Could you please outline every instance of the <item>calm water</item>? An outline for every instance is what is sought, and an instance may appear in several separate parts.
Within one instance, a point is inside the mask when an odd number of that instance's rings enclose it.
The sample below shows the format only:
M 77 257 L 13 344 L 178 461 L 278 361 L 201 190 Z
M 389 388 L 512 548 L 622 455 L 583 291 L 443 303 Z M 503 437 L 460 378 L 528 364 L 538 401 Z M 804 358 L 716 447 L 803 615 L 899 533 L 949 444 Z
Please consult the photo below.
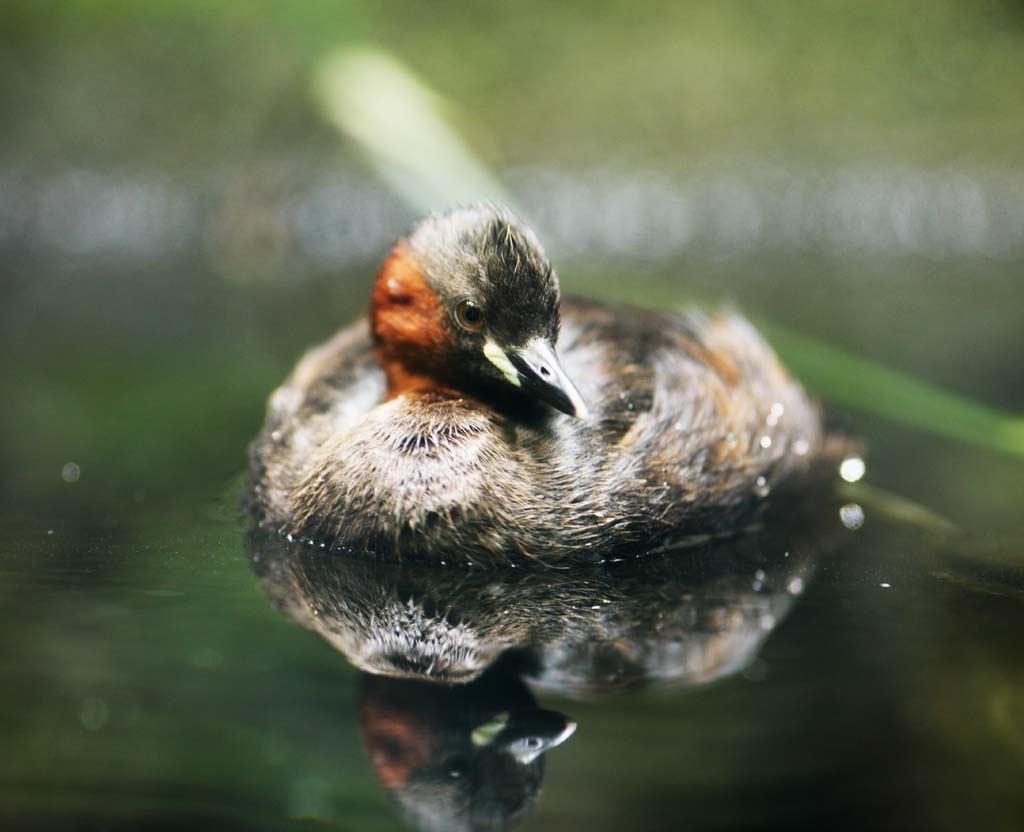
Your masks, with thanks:
M 1016 2 L 615 4 L 455 3 L 6 2 L 0 17 L 0 830 L 499 828 L 507 819 L 534 830 L 1024 829 L 1024 437 L 1024 287 L 1023 16 Z M 565 290 L 653 306 L 733 303 L 761 324 L 841 426 L 866 442 L 867 474 L 861 482 L 779 510 L 766 528 L 730 541 L 596 570 L 523 574 L 397 572 L 249 536 L 239 512 L 247 444 L 261 426 L 265 399 L 308 346 L 363 313 L 376 264 L 415 215 L 390 188 L 439 208 L 464 198 L 467 152 L 508 189 L 547 244 Z M 330 56 L 376 48 L 378 74 L 349 77 L 356 106 L 329 107 L 319 81 Z M 913 397 L 912 378 L 1009 415 L 998 431 L 984 413 L 940 397 Z M 897 374 L 864 376 L 857 363 L 801 346 L 795 332 Z M 372 675 L 380 670 L 463 679 L 457 687 Z M 438 154 L 436 116 L 464 141 L 465 149 Z M 394 82 L 396 66 L 416 80 L 411 98 Z
M 141 274 L 10 259 L 4 315 L 2 593 L 0 811 L 6 828 L 288 828 L 305 820 L 327 829 L 494 828 L 514 816 L 528 829 L 929 828 L 1015 829 L 1024 819 L 1024 662 L 1024 564 L 1019 526 L 1021 462 L 851 412 L 837 414 L 870 448 L 867 477 L 814 504 L 784 507 L 765 529 L 733 541 L 604 569 L 524 575 L 402 572 L 337 560 L 274 540 L 249 539 L 238 512 L 246 443 L 260 426 L 263 399 L 303 348 L 361 308 L 371 267 L 342 280 L 317 277 L 284 289 L 237 285 L 187 263 Z M 787 306 L 750 276 L 774 271 L 770 261 L 681 265 L 687 291 L 751 296 L 745 307 L 806 331 L 820 330 L 821 294 L 854 279 L 841 263 L 806 263 L 790 277 Z M 915 326 L 937 355 L 959 355 L 931 326 L 962 296 L 954 274 L 945 283 L 923 269 L 903 272 L 911 286 L 932 279 L 935 293 Z M 928 361 L 875 321 L 862 347 L 944 382 L 956 378 L 956 363 Z M 1003 386 L 1019 369 L 1016 356 L 985 362 L 961 386 L 988 400 L 1019 407 L 1021 391 Z M 619 272 L 578 262 L 562 267 L 568 287 L 616 296 Z M 682 299 L 684 283 L 667 266 L 627 289 L 636 300 Z M 473 681 L 454 687 L 370 675 L 383 669 Z M 885 320 L 887 304 L 857 283 L 846 291 Z M 991 342 L 978 341 L 977 356 L 997 356 L 1001 329 L 994 323 Z M 857 306 L 834 308 L 836 321 L 856 321 Z M 837 338 L 857 342 L 856 329 L 837 323 Z

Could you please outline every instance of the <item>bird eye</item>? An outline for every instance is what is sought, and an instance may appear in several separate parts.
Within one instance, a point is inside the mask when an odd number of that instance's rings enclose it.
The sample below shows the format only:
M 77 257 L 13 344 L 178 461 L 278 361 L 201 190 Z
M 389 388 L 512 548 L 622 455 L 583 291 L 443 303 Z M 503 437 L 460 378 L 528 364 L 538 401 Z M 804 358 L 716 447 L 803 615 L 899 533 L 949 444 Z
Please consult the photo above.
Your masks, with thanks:
M 463 755 L 456 755 L 446 761 L 444 768 L 446 772 L 451 779 L 457 779 L 461 778 L 468 773 L 470 767 L 469 762 Z
M 478 330 L 484 325 L 484 316 L 480 307 L 470 301 L 463 301 L 456 307 L 456 319 L 460 326 L 467 330 L 474 331 Z

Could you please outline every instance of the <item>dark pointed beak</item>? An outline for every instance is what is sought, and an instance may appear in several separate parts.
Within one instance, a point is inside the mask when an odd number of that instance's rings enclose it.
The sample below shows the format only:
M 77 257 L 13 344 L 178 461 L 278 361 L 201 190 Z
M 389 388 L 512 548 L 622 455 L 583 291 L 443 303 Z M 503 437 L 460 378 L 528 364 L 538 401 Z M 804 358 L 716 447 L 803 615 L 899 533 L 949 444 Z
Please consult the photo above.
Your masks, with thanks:
M 588 408 L 579 392 L 562 368 L 554 349 L 545 340 L 537 339 L 520 348 L 508 350 L 507 357 L 517 372 L 521 389 L 526 393 L 542 400 L 564 413 L 573 417 L 586 418 L 589 414 Z

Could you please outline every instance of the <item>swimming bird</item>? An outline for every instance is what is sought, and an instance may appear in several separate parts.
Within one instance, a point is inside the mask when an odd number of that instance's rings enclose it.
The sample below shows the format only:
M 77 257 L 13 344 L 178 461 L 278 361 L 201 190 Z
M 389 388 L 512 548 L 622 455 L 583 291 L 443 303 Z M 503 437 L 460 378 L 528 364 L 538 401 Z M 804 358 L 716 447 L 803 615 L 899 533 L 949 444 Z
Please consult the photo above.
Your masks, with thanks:
M 534 232 L 500 205 L 476 205 L 429 217 L 397 243 L 384 261 L 373 288 L 368 319 L 354 323 L 306 354 L 270 400 L 264 429 L 252 446 L 250 505 L 260 525 L 314 546 L 386 560 L 479 566 L 587 563 L 645 552 L 686 536 L 722 534 L 748 523 L 773 491 L 800 481 L 825 454 L 829 444 L 820 411 L 751 324 L 736 312 L 648 310 L 561 296 L 556 273 Z

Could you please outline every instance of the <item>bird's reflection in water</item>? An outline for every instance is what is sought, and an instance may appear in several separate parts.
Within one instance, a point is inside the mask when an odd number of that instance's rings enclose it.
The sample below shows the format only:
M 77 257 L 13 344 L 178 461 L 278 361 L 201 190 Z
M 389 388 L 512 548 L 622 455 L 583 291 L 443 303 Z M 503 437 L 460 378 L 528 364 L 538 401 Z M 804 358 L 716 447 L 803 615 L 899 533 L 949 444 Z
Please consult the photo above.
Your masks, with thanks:
M 835 504 L 828 499 L 774 512 L 757 528 L 724 540 L 695 542 L 668 553 L 590 568 L 485 571 L 399 566 L 338 556 L 314 547 L 253 531 L 249 551 L 266 590 L 282 612 L 322 636 L 362 671 L 360 717 L 365 743 L 380 782 L 404 808 L 411 821 L 422 829 L 500 829 L 527 808 L 540 790 L 544 753 L 569 738 L 576 726 L 567 716 L 539 708 L 532 694 L 543 691 L 590 697 L 638 687 L 677 688 L 704 684 L 744 669 L 808 584 L 816 558 L 842 533 Z
M 411 820 L 421 829 L 501 829 L 532 802 L 539 790 L 543 776 L 543 753 L 567 739 L 577 726 L 562 714 L 539 708 L 521 678 L 506 660 L 500 662 L 466 685 L 448 686 L 364 674 L 361 681 L 360 718 L 364 741 L 379 780 L 400 803 Z

